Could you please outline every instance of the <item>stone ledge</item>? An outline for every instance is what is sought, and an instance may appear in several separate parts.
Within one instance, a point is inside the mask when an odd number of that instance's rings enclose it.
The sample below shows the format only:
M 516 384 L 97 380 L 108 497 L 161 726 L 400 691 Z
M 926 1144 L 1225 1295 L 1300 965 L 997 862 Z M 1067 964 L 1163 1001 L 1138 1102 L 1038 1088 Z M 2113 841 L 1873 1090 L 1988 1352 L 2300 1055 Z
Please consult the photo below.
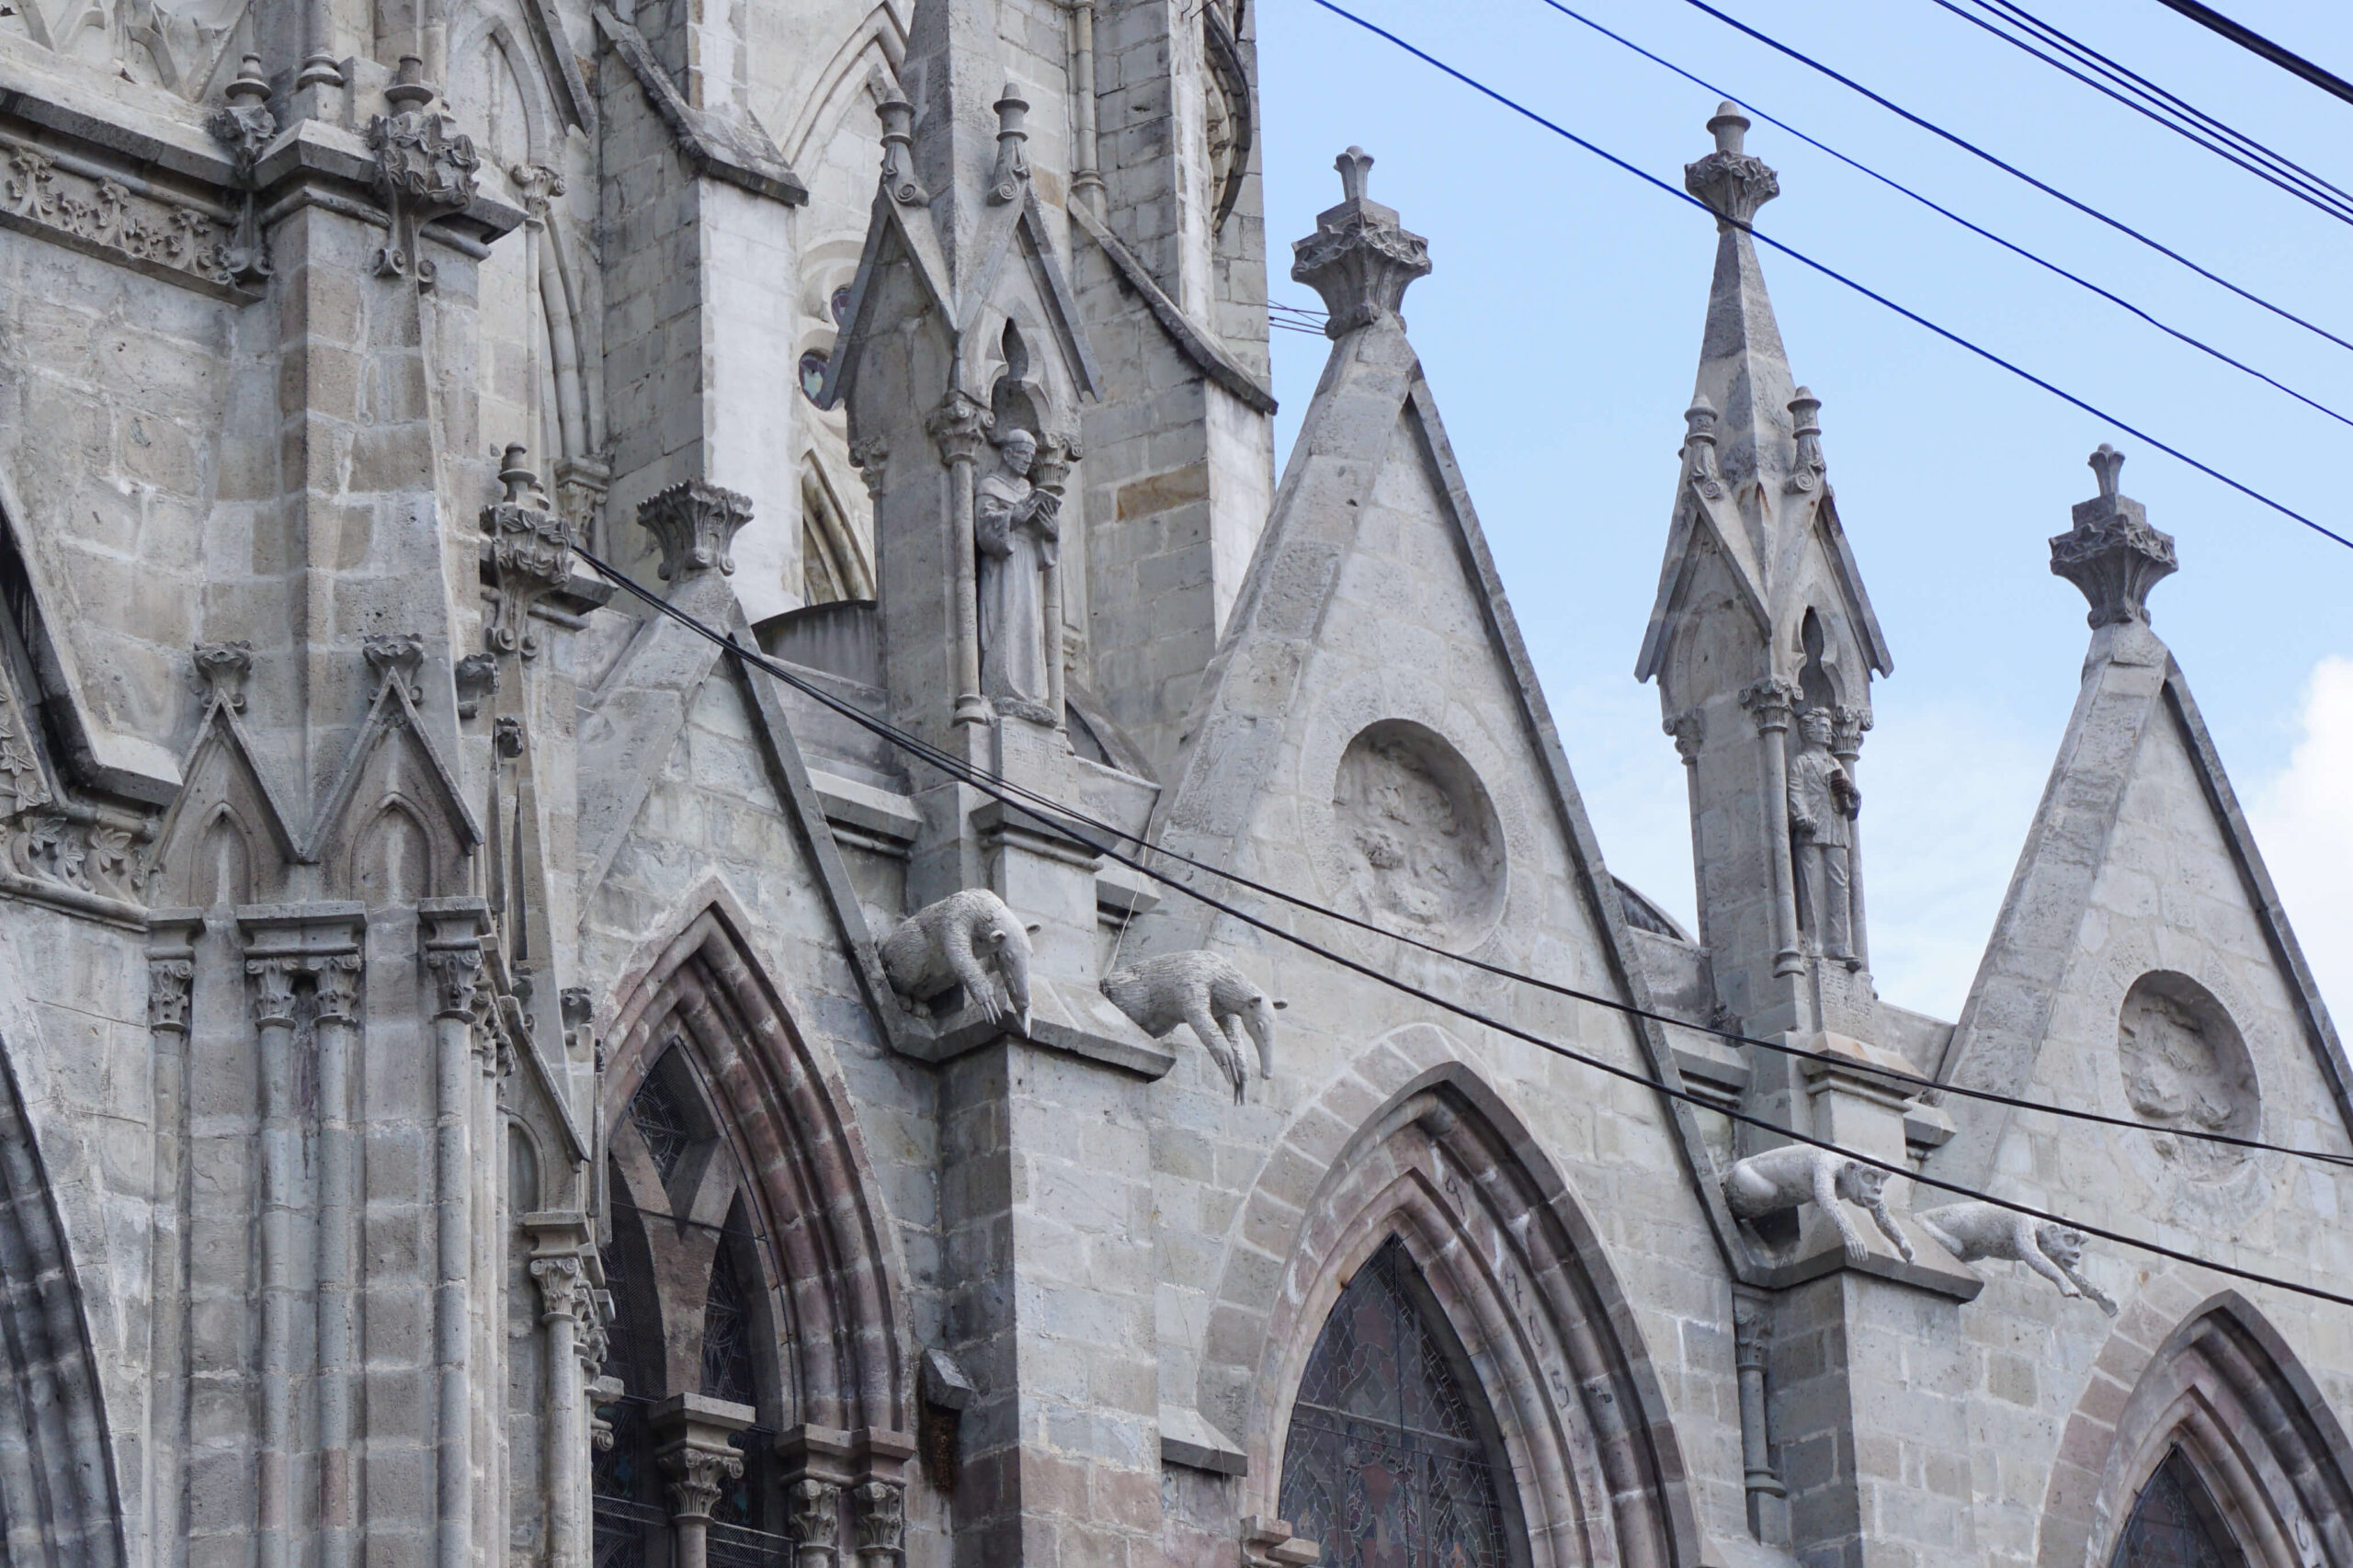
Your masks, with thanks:
M 1230 1477 L 1246 1475 L 1248 1468 L 1246 1456 L 1195 1410 L 1163 1403 L 1159 1408 L 1160 1450 L 1163 1461 Z
M 928 1021 L 907 1016 L 896 1034 L 899 1050 L 915 1059 L 938 1064 L 1006 1039 L 1089 1060 L 1154 1081 L 1165 1076 L 1174 1065 L 1176 1053 L 1143 1035 L 1104 997 L 1048 978 L 1033 976 L 1031 1017 L 1026 1034 L 1008 1029 L 969 1003 L 945 1017 Z
M 788 205 L 801 205 L 808 200 L 807 186 L 789 166 L 756 122 L 740 126 L 726 122 L 689 106 L 653 54 L 649 43 L 639 30 L 600 3 L 593 10 L 597 25 L 643 89 L 653 108 L 669 129 L 678 151 L 698 173 Z

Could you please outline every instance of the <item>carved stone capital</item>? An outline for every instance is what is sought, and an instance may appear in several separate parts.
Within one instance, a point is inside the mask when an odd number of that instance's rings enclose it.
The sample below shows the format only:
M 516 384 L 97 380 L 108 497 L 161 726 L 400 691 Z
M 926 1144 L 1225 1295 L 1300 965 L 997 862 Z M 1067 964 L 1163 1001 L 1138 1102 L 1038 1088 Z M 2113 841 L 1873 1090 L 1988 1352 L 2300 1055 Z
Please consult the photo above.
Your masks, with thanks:
M 210 699 L 233 711 L 242 712 L 245 705 L 245 685 L 252 667 L 252 646 L 249 641 L 199 644 L 194 651 L 195 670 Z
M 990 409 L 961 390 L 952 391 L 926 418 L 926 427 L 947 463 L 976 461 L 986 444 L 995 422 Z
M 2089 459 L 2099 481 L 2099 495 L 2072 507 L 2073 529 L 2050 540 L 2052 572 L 2075 583 L 2089 601 L 2088 625 L 2095 627 L 2148 621 L 2146 597 L 2154 585 L 2177 569 L 2174 539 L 2148 524 L 2143 505 L 2119 494 L 2118 484 L 2123 455 L 2104 443 Z
M 1395 211 L 1365 197 L 1367 176 L 1374 159 L 1353 145 L 1335 161 L 1344 184 L 1344 201 L 1318 215 L 1316 233 L 1294 243 L 1293 279 L 1316 289 L 1329 312 L 1324 332 L 1333 338 L 1380 321 L 1402 322 L 1399 312 L 1405 289 L 1431 270 L 1426 239 L 1403 229 Z
M 1756 210 L 1779 195 L 1777 172 L 1743 150 L 1744 134 L 1752 123 L 1726 100 L 1707 125 L 1716 140 L 1716 151 L 1685 167 L 1685 187 L 1715 214 L 1721 226 L 1749 228 Z
M 192 960 L 185 956 L 160 956 L 149 958 L 149 1020 L 152 1032 L 183 1034 L 188 1033 L 194 967 Z
M 568 186 L 561 173 L 545 165 L 528 162 L 513 165 L 508 172 L 526 210 L 528 222 L 534 227 L 544 228 L 549 219 L 552 199 L 565 194 Z
M 293 977 L 299 967 L 298 960 L 290 958 L 269 958 L 246 961 L 245 970 L 252 983 L 251 998 L 255 1021 L 257 1027 L 281 1026 L 291 1027 L 294 1021 Z
M 1063 494 L 1070 469 L 1086 455 L 1080 437 L 1073 432 L 1050 430 L 1040 435 L 1029 477 L 1037 489 L 1057 496 Z
M 1029 187 L 1030 168 L 1026 148 L 1027 133 L 1025 121 L 1029 104 L 1020 97 L 1017 86 L 1008 81 L 995 107 L 999 121 L 997 159 L 989 182 L 988 199 L 993 204 L 1005 204 L 1019 200 Z
M 886 480 L 886 465 L 889 453 L 889 444 L 885 437 L 873 436 L 850 443 L 848 455 L 852 466 L 858 470 L 871 499 L 879 500 Z
M 698 479 L 666 487 L 641 504 L 638 510 L 638 523 L 654 537 L 661 552 L 660 577 L 673 583 L 714 568 L 725 574 L 735 570 L 730 552 L 733 537 L 752 519 L 750 497 Z
M 612 1295 L 602 1288 L 582 1291 L 576 1301 L 575 1354 L 585 1377 L 596 1378 L 609 1353 L 610 1326 L 616 1314 Z M 607 1424 L 599 1448 L 611 1448 L 611 1428 Z
M 835 1561 L 839 1542 L 841 1486 L 805 1475 L 788 1488 L 786 1531 L 797 1544 L 799 1560 L 803 1568 L 820 1568 Z
M 1736 1294 L 1734 1303 L 1735 1363 L 1739 1371 L 1763 1369 L 1774 1337 L 1770 1300 Z
M 577 1323 L 586 1285 L 584 1260 L 575 1253 L 562 1253 L 533 1257 L 528 1270 L 539 1287 L 542 1308 L 540 1320 L 543 1324 L 566 1320 Z
M 423 960 L 437 986 L 437 1018 L 461 1019 L 470 1023 L 475 1021 L 483 962 L 482 952 L 474 946 L 427 949 Z
M 413 703 L 422 699 L 423 692 L 415 676 L 424 658 L 424 639 L 419 633 L 369 635 L 363 640 L 363 656 L 376 674 L 380 687 L 396 682 Z
M 677 1448 L 660 1456 L 660 1465 L 669 1479 L 666 1483 L 675 1518 L 708 1521 L 726 1483 L 741 1478 L 745 1468 L 742 1455 L 727 1449 L 715 1450 L 692 1445 Z
M 482 162 L 470 138 L 455 131 L 450 118 L 429 108 L 437 91 L 423 81 L 421 60 L 404 55 L 385 97 L 396 112 L 372 117 L 366 136 L 376 159 L 376 185 L 392 221 L 392 243 L 375 252 L 373 269 L 378 277 L 413 278 L 419 289 L 432 286 L 435 265 L 419 253 L 419 236 L 427 223 L 463 210 L 477 193 L 475 173 Z
M 852 1490 L 853 1520 L 861 1568 L 888 1568 L 899 1559 L 904 1541 L 904 1488 L 882 1481 L 868 1481 Z
M 358 953 L 324 956 L 312 960 L 308 967 L 313 976 L 316 994 L 316 1018 L 322 1022 L 332 1020 L 348 1024 L 357 1022 L 363 960 Z
M 1750 712 L 1760 733 L 1788 729 L 1794 708 L 1802 696 L 1795 684 L 1785 678 L 1775 676 L 1756 681 L 1739 695 L 1742 707 Z
M 1873 728 L 1874 717 L 1870 709 L 1860 705 L 1840 704 L 1832 708 L 1833 732 L 1831 749 L 1834 755 L 1849 761 L 1859 755 L 1864 734 Z

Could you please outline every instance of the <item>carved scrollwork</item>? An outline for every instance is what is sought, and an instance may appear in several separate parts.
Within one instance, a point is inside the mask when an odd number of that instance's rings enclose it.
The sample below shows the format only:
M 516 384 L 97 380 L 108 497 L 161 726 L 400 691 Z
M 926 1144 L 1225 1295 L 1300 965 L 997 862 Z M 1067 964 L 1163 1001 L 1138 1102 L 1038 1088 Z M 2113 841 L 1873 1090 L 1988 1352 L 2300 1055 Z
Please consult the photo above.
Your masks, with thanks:
M 424 693 L 415 676 L 422 662 L 424 647 L 422 635 L 415 633 L 369 635 L 363 640 L 363 655 L 376 674 L 380 687 L 397 683 L 412 702 L 420 701 Z
M 568 581 L 574 539 L 571 527 L 562 516 L 547 509 L 537 498 L 537 476 L 523 465 L 527 451 L 519 445 L 509 445 L 500 478 L 506 490 L 504 500 L 483 508 L 479 522 L 489 540 L 492 577 L 499 600 L 485 634 L 492 651 L 533 658 L 540 647 L 539 635 L 530 629 L 530 611 L 541 599 Z
M 252 645 L 247 641 L 199 644 L 194 651 L 194 667 L 209 699 L 235 712 L 243 712 L 245 706 L 245 685 L 252 667 Z
M 1806 388 L 1799 387 L 1787 407 L 1792 417 L 1795 443 L 1794 468 L 1784 487 L 1787 494 L 1809 494 L 1823 485 L 1827 465 L 1821 445 L 1821 432 L 1818 419 L 1821 402 Z
M 470 138 L 455 131 L 449 117 L 429 109 L 437 91 L 422 80 L 422 62 L 413 55 L 401 59 L 397 78 L 384 92 L 397 112 L 372 118 L 367 137 L 377 162 L 376 183 L 392 221 L 392 243 L 376 251 L 372 267 L 378 277 L 413 277 L 419 289 L 432 286 L 435 265 L 419 253 L 420 235 L 427 223 L 463 210 L 473 199 L 481 160 Z
M 76 243 L 82 248 L 118 255 L 171 274 L 179 273 L 219 286 L 234 281 L 230 261 L 234 237 L 230 224 L 190 205 L 136 192 L 119 179 L 67 167 L 37 145 L 0 140 L 6 162 L 0 177 L 0 214 Z
M 1715 428 L 1718 419 L 1717 412 L 1706 397 L 1698 397 L 1686 412 L 1687 432 L 1683 455 L 1687 465 L 1687 482 L 1697 487 L 1700 494 L 1711 500 L 1721 499 L 1725 493 L 1718 465 Z
M 1026 149 L 1026 114 L 1030 105 L 1020 97 L 1014 84 L 1007 83 L 1000 98 L 994 106 L 999 119 L 997 159 L 991 178 L 987 199 L 994 204 L 1006 204 L 1019 200 L 1029 185 L 1030 167 Z
M 238 220 L 224 259 L 229 274 L 240 282 L 257 283 L 271 275 L 265 239 L 257 220 L 254 176 L 258 156 L 278 131 L 278 120 L 266 106 L 270 85 L 261 74 L 258 56 L 246 54 L 239 76 L 225 89 L 229 102 L 206 120 L 210 135 L 231 148 L 236 181 L 241 190 Z
M 188 957 L 155 957 L 149 960 L 149 1020 L 151 1031 L 186 1035 L 188 1028 L 194 965 Z
M 881 124 L 882 154 L 881 183 L 884 192 L 897 204 L 907 206 L 927 205 L 929 196 L 914 174 L 912 123 L 913 108 L 894 80 L 887 81 L 877 103 L 877 113 Z

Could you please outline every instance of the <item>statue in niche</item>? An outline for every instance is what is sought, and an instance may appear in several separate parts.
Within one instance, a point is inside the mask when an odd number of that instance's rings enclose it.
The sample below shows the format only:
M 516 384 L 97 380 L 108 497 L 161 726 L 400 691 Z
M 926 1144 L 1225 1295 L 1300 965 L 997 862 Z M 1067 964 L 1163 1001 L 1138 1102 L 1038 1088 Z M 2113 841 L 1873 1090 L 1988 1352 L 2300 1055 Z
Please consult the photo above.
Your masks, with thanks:
M 980 626 L 983 653 L 983 688 L 998 710 L 1051 724 L 1059 718 L 1048 710 L 1049 668 L 1044 623 L 1044 571 L 1054 563 L 1059 540 L 1058 497 L 1031 484 L 1029 476 L 1037 455 L 1038 438 L 1028 429 L 1015 428 L 998 441 L 998 463 L 977 485 L 974 537 L 979 554 Z
M 1807 708 L 1797 720 L 1802 745 L 1788 764 L 1788 811 L 1802 919 L 1818 952 L 1854 967 L 1859 961 L 1854 955 L 1850 859 L 1853 823 L 1859 813 L 1860 791 L 1850 772 L 1832 750 L 1836 715 L 1826 707 Z

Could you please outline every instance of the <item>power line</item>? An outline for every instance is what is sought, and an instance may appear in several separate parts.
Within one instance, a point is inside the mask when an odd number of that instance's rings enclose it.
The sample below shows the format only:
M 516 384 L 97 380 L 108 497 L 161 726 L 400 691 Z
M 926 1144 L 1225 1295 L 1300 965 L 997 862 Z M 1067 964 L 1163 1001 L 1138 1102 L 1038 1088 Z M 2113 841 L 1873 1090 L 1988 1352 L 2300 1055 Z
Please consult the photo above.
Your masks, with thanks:
M 2339 533 L 2034 373 L 1750 225 L 1744 226 L 1753 238 L 1972 354 L 2036 386 L 2076 408 L 2111 425 L 2249 498 L 2351 550 L 2353 539 Z M 1711 211 L 1694 197 L 1567 129 L 1373 23 L 1328 0 L 1312 0 L 1316 5 L 1383 39 L 1436 69 L 1605 161 L 1689 205 Z M 1687 1 L 1706 10 L 1700 0 Z
M 1702 0 L 1686 0 L 1687 4 L 1853 91 L 1904 119 L 1944 140 L 2043 193 L 2119 232 L 2231 292 L 2344 348 L 2353 350 L 2352 342 L 2234 283 L 2128 224 L 2041 180 L 1961 136 L 1905 108 L 1850 77 L 1729 15 Z
M 2353 225 L 2353 206 L 2329 183 L 2233 131 L 2229 135 L 2259 150 L 2255 155 L 2218 142 L 2213 135 L 2194 123 L 2187 124 L 2160 109 L 2086 74 L 1985 17 L 1965 9 L 1954 0 L 1931 0 L 1938 6 L 2040 61 L 2338 220 Z M 1998 13 L 2063 41 L 2060 46 L 2104 75 L 2129 77 L 2135 91 L 2143 90 L 2143 81 L 2017 6 L 2002 4 Z M 1997 0 L 1979 0 L 1991 7 Z M 2188 110 L 2200 119 L 2211 118 Z
M 2044 1210 L 1922 1173 L 1710 1101 L 1647 1073 L 1639 1073 L 1525 1030 L 1322 946 L 1226 902 L 1154 870 L 1142 861 L 1055 822 L 1048 824 L 1086 849 L 1177 890 L 1216 912 L 1348 971 L 1464 1019 L 1667 1097 L 1722 1115 L 1730 1120 L 1832 1153 L 1923 1187 L 1984 1202 L 2035 1221 L 2067 1227 L 2085 1234 L 2230 1277 L 2345 1306 L 2353 1306 L 2353 1297 L 2253 1271 Z M 944 773 L 1006 804 L 1019 805 L 1006 781 L 961 761 L 791 676 L 782 665 L 681 610 L 583 549 L 574 551 L 617 585 L 693 630 L 743 663 L 824 702 L 897 746 L 923 758 Z
M 1687 1019 L 1501 966 L 1412 937 L 1173 849 L 997 775 L 989 775 L 998 789 L 1029 803 L 1024 809 L 1052 815 L 1051 825 L 1073 824 L 1137 846 L 1141 851 L 1218 879 L 1222 882 L 1487 975 L 1643 1020 L 1711 1035 L 1730 1044 L 1752 1047 L 1794 1059 L 1856 1068 L 1851 1059 Z M 2131 1131 L 2151 1131 L 2149 1122 L 1938 1081 L 1913 1073 L 1875 1066 L 1864 1069 L 1876 1078 L 1939 1096 L 1950 1096 Z M 779 680 L 893 744 L 952 775 L 971 766 L 806 681 L 781 664 L 747 652 L 745 655 Z M 2353 1167 L 2353 1157 L 2197 1129 L 2165 1129 L 2171 1135 L 2218 1146 Z M 692 618 L 673 611 L 681 620 L 733 651 L 740 645 L 716 635 Z M 1190 886 L 1159 872 L 1145 873 L 1192 893 Z
M 2352 84 L 2195 0 L 2155 0 L 2159 4 L 2196 22 L 2338 98 L 2353 104 Z
M 2353 426 L 2352 418 L 2165 321 L 2123 297 L 1972 221 L 1906 185 L 1866 165 L 1568 6 L 1560 0 L 1541 0 L 1544 5 L 1723 99 L 1737 103 L 1759 119 L 1976 234 L 2115 305 L 2166 335 L 2269 386 L 2344 425 Z

